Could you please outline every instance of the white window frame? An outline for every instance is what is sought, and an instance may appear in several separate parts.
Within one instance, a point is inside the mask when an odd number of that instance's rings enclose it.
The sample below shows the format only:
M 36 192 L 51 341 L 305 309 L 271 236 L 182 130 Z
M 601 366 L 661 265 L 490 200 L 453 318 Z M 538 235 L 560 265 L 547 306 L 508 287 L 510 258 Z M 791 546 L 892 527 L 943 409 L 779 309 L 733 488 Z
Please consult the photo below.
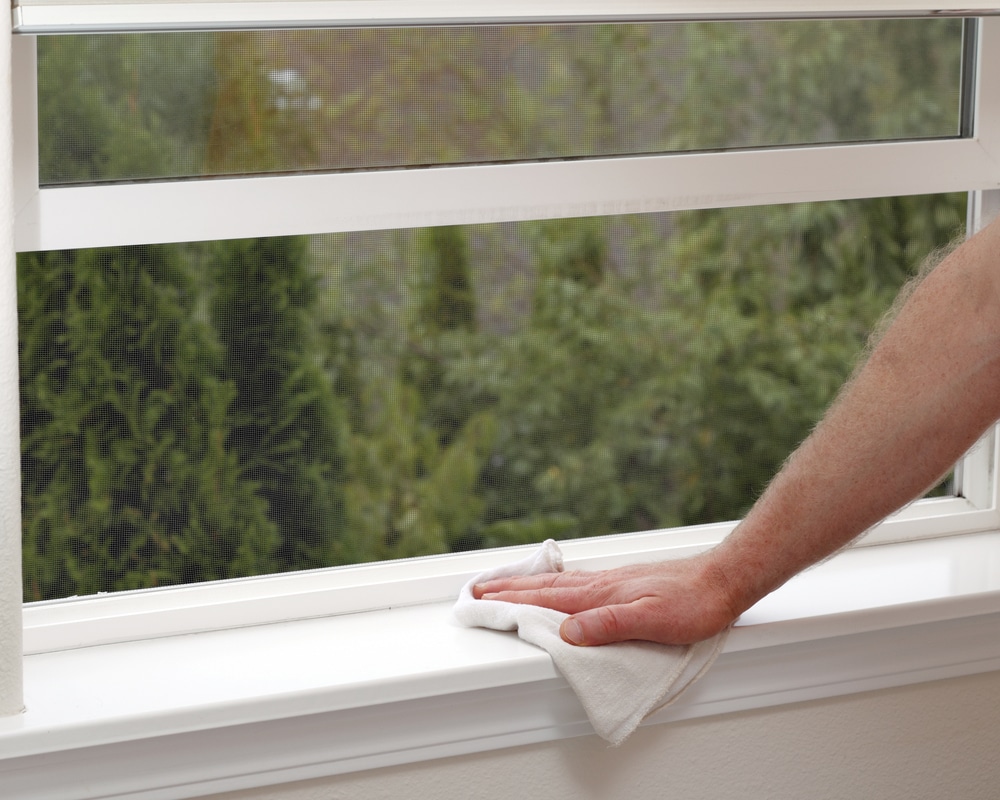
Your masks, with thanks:
M 1000 124 L 996 124 L 1000 77 L 1000 48 L 980 42 L 978 77 L 972 135 L 962 139 L 778 148 L 721 152 L 439 168 L 42 188 L 38 186 L 35 37 L 24 35 L 15 38 L 16 248 L 20 251 L 331 232 L 801 202 L 970 190 L 976 198 L 1000 185 Z M 330 614 L 358 612 L 391 605 L 438 601 L 454 594 L 464 577 L 495 562 L 494 554 L 462 555 L 249 579 L 28 605 L 24 613 L 25 653 L 69 647 Z M 973 532 L 1000 526 L 996 435 L 993 431 L 960 465 L 960 497 L 918 502 L 867 535 L 867 544 Z M 575 564 L 596 567 L 637 558 L 656 558 L 702 550 L 723 539 L 732 523 L 579 541 L 565 545 Z
M 249 236 L 794 202 L 971 190 L 970 227 L 975 230 L 1000 211 L 1000 18 L 988 17 L 979 26 L 976 114 L 970 139 L 814 147 L 533 164 L 388 171 L 365 174 L 302 176 L 40 189 L 37 183 L 33 40 L 29 35 L 14 37 L 15 240 L 19 249 L 78 247 Z M 972 626 L 995 632 L 1000 616 L 1000 508 L 998 504 L 998 433 L 993 429 L 959 466 L 961 497 L 916 502 L 874 529 L 861 543 L 890 546 L 854 549 L 804 579 L 807 587 L 840 570 L 852 581 L 860 571 L 918 564 L 931 553 L 944 560 L 964 554 L 960 572 L 974 574 L 970 583 L 931 600 L 872 600 L 861 615 L 837 612 L 844 593 L 834 592 L 807 617 L 766 604 L 732 642 L 715 672 L 722 676 L 665 720 L 1000 668 L 998 636 L 980 635 L 974 652 L 914 655 L 908 647 L 928 636 L 953 637 Z M 398 674 L 383 695 L 365 694 L 349 676 L 296 704 L 276 690 L 246 698 L 227 712 L 206 704 L 150 713 L 145 722 L 97 713 L 82 722 L 57 702 L 59 720 L 1 720 L 0 780 L 62 781 L 59 796 L 81 797 L 79 748 L 96 741 L 117 759 L 113 779 L 137 781 L 122 797 L 180 797 L 253 785 L 254 764 L 233 778 L 192 778 L 184 793 L 163 788 L 171 778 L 155 762 L 159 735 L 184 732 L 192 761 L 210 758 L 217 771 L 228 756 L 215 749 L 207 756 L 196 731 L 240 724 L 233 742 L 274 741 L 292 717 L 314 719 L 399 702 L 427 724 L 428 698 L 452 694 L 452 707 L 479 715 L 485 698 L 518 716 L 516 736 L 507 717 L 477 739 L 437 729 L 457 725 L 450 710 L 432 725 L 440 741 L 425 731 L 393 749 L 376 743 L 385 731 L 348 730 L 349 735 L 385 752 L 328 758 L 321 766 L 301 766 L 313 727 L 288 736 L 288 761 L 265 769 L 271 782 L 582 733 L 587 728 L 547 658 L 520 642 L 444 630 L 440 674 Z M 124 663 L 140 671 L 154 659 L 179 658 L 185 644 L 197 641 L 206 659 L 217 641 L 230 648 L 239 629 L 273 623 L 246 633 L 245 654 L 267 652 L 272 637 L 313 638 L 293 631 L 322 630 L 347 637 L 359 619 L 389 642 L 400 625 L 439 625 L 459 586 L 474 573 L 514 557 L 508 549 L 32 604 L 23 609 L 24 643 L 34 681 L 55 693 L 103 658 L 110 674 Z M 568 564 L 585 569 L 685 555 L 710 547 L 732 530 L 730 523 L 565 542 Z M 900 631 L 895 663 L 883 660 L 864 675 L 843 676 L 845 651 L 861 658 L 871 648 L 866 631 Z M 556 722 L 527 721 L 517 691 L 537 684 L 552 692 Z M 765 17 L 781 4 L 738 2 L 705 4 L 704 14 Z M 858 13 L 857 3 L 794 3 L 802 16 Z M 0 467 L 17 476 L 20 468 L 15 429 L 0 448 Z M 865 3 L 870 15 L 923 12 L 921 3 Z M 751 666 L 767 646 L 788 656 L 780 673 Z M 830 653 L 823 677 L 794 675 L 793 666 Z M 423 198 L 462 196 L 462 205 L 437 200 L 384 206 L 384 199 L 416 192 Z M 0 352 L 16 355 L 16 320 L 0 325 Z M 21 585 L 17 559 L 0 560 L 0 586 Z M 21 613 L 8 592 L 0 597 L 0 627 Z M 5 665 L 20 642 L 0 636 L 0 667 Z M 65 756 L 75 771 L 48 775 L 49 765 Z M 0 682 L 0 710 L 6 700 L 20 685 Z M 142 751 L 140 740 L 150 747 L 123 772 L 120 759 Z M 404 623 L 392 622 L 400 606 L 414 606 Z M 97 758 L 81 769 L 109 773 Z M 349 207 L 319 201 L 350 196 Z M 19 518 L 7 507 L 6 525 Z
M 235 0 L 114 0 L 106 4 L 87 0 L 13 0 L 13 29 L 20 33 L 46 33 L 104 31 L 198 30 L 257 27 L 262 28 L 314 26 L 429 25 L 465 23 L 624 21 L 797 18 L 848 16 L 857 18 L 931 15 L 974 16 L 996 13 L 1000 8 L 996 0 L 960 4 L 920 0 L 703 0 L 620 0 L 612 5 L 594 0 L 422 0 L 416 3 L 405 0 L 289 0 L 249 2 Z

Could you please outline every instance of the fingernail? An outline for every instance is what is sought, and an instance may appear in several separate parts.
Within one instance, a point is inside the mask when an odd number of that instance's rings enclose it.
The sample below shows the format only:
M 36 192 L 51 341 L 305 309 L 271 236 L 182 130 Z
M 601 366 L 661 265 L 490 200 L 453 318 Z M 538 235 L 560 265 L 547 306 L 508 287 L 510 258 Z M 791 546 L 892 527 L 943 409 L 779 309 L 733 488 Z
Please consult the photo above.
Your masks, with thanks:
M 561 631 L 563 638 L 575 645 L 582 645 L 584 642 L 583 630 L 579 622 L 575 618 L 571 617 L 562 622 Z

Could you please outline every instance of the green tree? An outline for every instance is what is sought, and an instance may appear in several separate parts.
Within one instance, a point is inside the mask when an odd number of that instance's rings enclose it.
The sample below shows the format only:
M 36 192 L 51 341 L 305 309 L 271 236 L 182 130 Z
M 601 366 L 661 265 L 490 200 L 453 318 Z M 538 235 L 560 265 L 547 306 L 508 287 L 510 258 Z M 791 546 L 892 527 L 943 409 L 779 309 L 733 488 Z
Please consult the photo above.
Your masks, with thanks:
M 476 331 L 476 300 L 472 284 L 468 235 L 464 228 L 453 226 L 427 228 L 418 233 L 418 256 L 421 274 L 421 283 L 419 287 L 419 322 L 432 334 L 455 330 Z
M 343 562 L 380 560 L 448 552 L 468 548 L 472 533 L 477 529 L 484 502 L 475 493 L 481 470 L 495 437 L 495 423 L 488 411 L 471 417 L 449 443 L 443 444 L 437 431 L 426 425 L 420 417 L 421 405 L 417 389 L 396 377 L 371 385 L 367 391 L 369 413 L 365 431 L 352 434 L 349 480 L 345 488 L 351 537 L 342 555 Z
M 19 261 L 20 366 L 25 596 L 29 600 L 258 574 L 269 569 L 276 535 L 263 506 L 225 443 L 231 433 L 227 413 L 233 398 L 233 387 L 218 377 L 218 347 L 207 328 L 195 319 L 193 284 L 175 247 L 143 247 L 25 255 Z
M 684 377 L 665 389 L 680 400 L 676 410 L 677 429 L 684 437 L 672 450 L 676 473 L 687 478 L 679 501 L 681 518 L 686 524 L 741 517 L 788 454 L 809 431 L 850 371 L 870 331 L 904 282 L 918 266 L 921 254 L 948 243 L 960 228 L 964 213 L 964 196 L 947 196 L 820 204 L 782 209 L 740 209 L 680 214 L 665 257 L 673 270 L 673 299 L 682 336 L 674 338 Z
M 237 455 L 244 473 L 259 487 L 258 494 L 267 501 L 268 515 L 282 538 L 275 554 L 278 570 L 299 569 L 328 565 L 336 538 L 343 533 L 343 413 L 329 379 L 315 353 L 319 337 L 312 311 L 316 304 L 317 282 L 309 270 L 305 238 L 275 238 L 224 242 L 214 247 L 209 268 L 215 284 L 210 316 L 224 348 L 223 374 L 236 388 L 232 409 L 233 426 L 228 444 Z
M 413 298 L 400 365 L 403 380 L 417 390 L 420 405 L 419 424 L 434 430 L 442 443 L 451 442 L 477 408 L 477 401 L 448 379 L 449 366 L 477 344 L 477 304 L 473 283 L 468 231 L 458 227 L 433 227 L 416 232 L 414 246 L 416 266 L 411 294 Z
M 19 259 L 18 284 L 20 317 L 25 589 L 28 600 L 269 572 L 276 536 L 262 503 L 228 447 L 233 386 L 219 377 L 219 344 L 199 316 L 198 286 L 183 247 L 171 246 L 24 254 Z M 177 38 L 129 37 L 51 37 L 39 42 L 40 179 L 44 182 L 75 182 L 153 176 L 177 169 L 171 157 L 190 149 L 182 143 L 176 103 L 168 103 L 161 90 L 183 84 L 194 115 L 204 94 L 205 82 L 195 59 L 172 58 L 166 53 Z M 186 81 L 157 83 L 149 64 L 174 64 L 173 73 L 187 71 Z
M 479 377 L 497 398 L 498 440 L 480 482 L 487 501 L 481 538 L 486 544 L 509 544 L 541 536 L 597 535 L 651 522 L 651 518 L 633 503 L 633 489 L 621 475 L 621 465 L 630 458 L 625 451 L 633 442 L 620 437 L 621 427 L 614 419 L 648 375 L 660 372 L 660 351 L 648 346 L 650 317 L 634 304 L 611 269 L 607 243 L 609 223 L 603 219 L 586 219 L 538 224 L 534 247 L 536 278 L 531 316 L 526 326 L 497 343 L 498 356 Z
M 198 174 L 205 163 L 205 136 L 216 90 L 216 77 L 212 67 L 213 35 L 189 34 L 39 37 L 38 48 L 40 178 L 43 184 L 142 179 Z
M 38 52 L 39 110 L 39 178 L 42 183 L 76 183 L 156 174 L 164 164 L 156 135 L 139 122 L 140 110 L 130 104 L 129 72 L 125 69 L 122 52 L 125 42 L 119 40 L 103 53 L 98 46 L 104 44 L 104 36 L 42 37 Z
M 462 375 L 459 365 L 475 359 L 481 345 L 468 229 L 443 227 L 419 231 L 407 237 L 407 253 L 414 263 L 411 273 L 397 280 L 406 298 L 397 317 L 405 321 L 395 345 L 386 337 L 376 357 L 386 365 L 370 376 L 365 395 L 365 421 L 352 439 L 352 471 L 348 488 L 352 530 L 357 536 L 359 549 L 378 559 L 465 549 L 481 515 L 482 502 L 476 495 L 476 483 L 494 437 L 495 424 L 477 384 Z

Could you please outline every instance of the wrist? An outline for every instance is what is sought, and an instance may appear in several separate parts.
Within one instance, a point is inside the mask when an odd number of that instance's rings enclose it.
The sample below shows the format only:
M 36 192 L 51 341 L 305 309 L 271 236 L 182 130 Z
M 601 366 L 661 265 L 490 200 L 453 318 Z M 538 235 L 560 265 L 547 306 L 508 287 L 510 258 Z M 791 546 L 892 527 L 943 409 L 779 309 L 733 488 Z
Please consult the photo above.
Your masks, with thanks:
M 704 582 L 717 595 L 719 603 L 728 611 L 733 621 L 764 597 L 785 582 L 788 578 L 775 575 L 775 564 L 766 562 L 758 552 L 747 551 L 739 537 L 731 536 L 701 556 L 701 568 Z
M 698 568 L 699 582 L 706 590 L 720 610 L 720 616 L 727 617 L 729 624 L 735 622 L 744 611 L 756 602 L 756 599 L 750 600 L 748 595 L 727 568 L 725 554 L 719 552 L 722 545 L 718 546 L 694 558 Z

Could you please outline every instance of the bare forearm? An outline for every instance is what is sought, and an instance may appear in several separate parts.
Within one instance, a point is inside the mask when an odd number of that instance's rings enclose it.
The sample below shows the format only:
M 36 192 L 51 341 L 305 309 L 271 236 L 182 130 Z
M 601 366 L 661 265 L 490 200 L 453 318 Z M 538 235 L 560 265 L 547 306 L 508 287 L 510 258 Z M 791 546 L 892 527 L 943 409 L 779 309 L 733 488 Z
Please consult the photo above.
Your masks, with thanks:
M 736 531 L 713 552 L 712 560 L 726 580 L 735 613 L 741 612 L 801 570 L 832 553 L 931 486 L 1000 414 L 1000 227 L 995 224 L 947 258 L 916 290 L 858 375 L 843 392 L 820 425 L 792 457 Z

